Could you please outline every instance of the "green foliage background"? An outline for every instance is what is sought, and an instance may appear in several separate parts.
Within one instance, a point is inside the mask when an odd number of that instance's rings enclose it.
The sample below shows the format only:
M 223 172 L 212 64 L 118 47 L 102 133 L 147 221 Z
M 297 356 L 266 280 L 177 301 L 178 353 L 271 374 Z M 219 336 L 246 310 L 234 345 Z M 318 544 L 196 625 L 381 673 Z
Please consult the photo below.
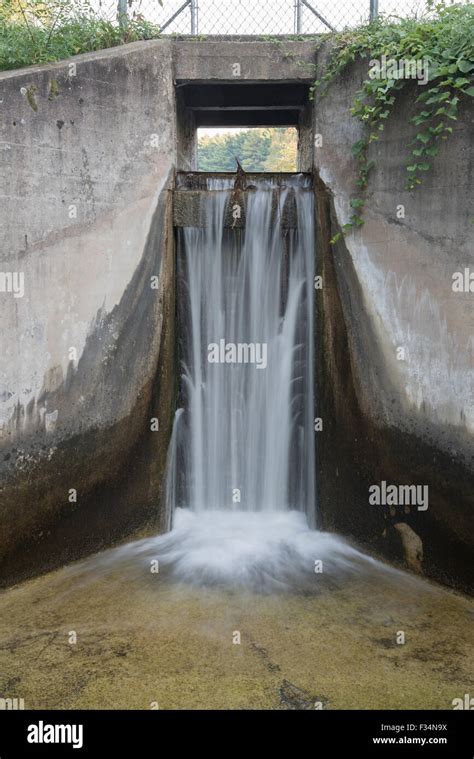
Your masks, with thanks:
M 474 7 L 471 3 L 453 5 L 440 2 L 436 4 L 429 2 L 427 16 L 421 19 L 377 19 L 369 25 L 335 35 L 333 39 L 334 45 L 329 62 L 321 79 L 315 82 L 313 90 L 324 93 L 330 83 L 357 60 L 380 60 L 382 56 L 399 62 L 409 60 L 426 61 L 429 72 L 429 84 L 417 87 L 418 93 L 414 99 L 416 112 L 411 121 L 416 128 L 406 167 L 407 173 L 406 190 L 412 190 L 422 183 L 422 174 L 430 170 L 433 157 L 437 155 L 440 145 L 453 131 L 453 124 L 457 119 L 460 103 L 474 96 Z M 362 122 L 365 136 L 353 145 L 352 152 L 359 165 L 358 186 L 360 190 L 359 195 L 351 200 L 352 214 L 346 230 L 363 224 L 363 211 L 368 196 L 370 175 L 375 163 L 369 159 L 369 146 L 378 140 L 385 127 L 386 122 L 396 110 L 397 98 L 401 91 L 412 85 L 412 80 L 404 78 L 370 78 L 368 66 L 366 77 L 354 101 L 351 114 Z
M 211 172 L 220 171 L 232 172 L 236 170 L 236 157 L 245 170 L 252 172 L 263 172 L 296 171 L 297 134 L 295 129 L 277 128 L 270 129 L 260 128 L 253 128 L 240 131 L 213 135 L 206 135 L 200 136 L 198 144 L 198 170 Z
M 34 64 L 46 63 L 65 59 L 77 54 L 108 48 L 130 42 L 158 37 L 161 32 L 158 27 L 146 21 L 140 16 L 130 19 L 123 19 L 121 24 L 99 18 L 87 0 L 0 0 L 0 70 L 8 70 Z
M 321 36 L 315 43 L 316 48 L 329 38 L 332 45 L 332 53 L 321 79 L 315 82 L 313 89 L 324 93 L 330 83 L 357 60 L 381 59 L 383 55 L 396 61 L 425 59 L 429 64 L 429 84 L 418 88 L 414 98 L 416 113 L 413 118 L 414 136 L 406 166 L 407 175 L 406 188 L 412 190 L 422 183 L 422 177 L 429 170 L 442 142 L 451 134 L 462 102 L 474 96 L 474 7 L 472 3 L 458 4 L 428 0 L 426 16 L 419 18 L 378 18 L 370 24 L 339 33 Z M 120 24 L 99 18 L 87 0 L 0 0 L 0 70 L 65 59 L 77 54 L 159 36 L 161 30 L 138 15 L 122 19 Z M 199 146 L 199 168 L 207 171 L 234 171 L 236 156 L 247 171 L 295 171 L 296 137 L 286 129 L 264 130 L 245 130 L 238 134 L 201 139 Z M 371 144 L 379 139 L 387 121 L 396 110 L 398 95 L 413 81 L 401 78 L 372 79 L 367 68 L 367 75 L 350 111 L 364 125 L 364 136 L 351 148 L 359 166 L 358 193 L 351 201 L 351 218 L 345 229 L 363 225 L 363 213 L 369 193 L 370 175 L 374 165 L 369 156 Z M 276 41 L 281 49 L 285 43 Z

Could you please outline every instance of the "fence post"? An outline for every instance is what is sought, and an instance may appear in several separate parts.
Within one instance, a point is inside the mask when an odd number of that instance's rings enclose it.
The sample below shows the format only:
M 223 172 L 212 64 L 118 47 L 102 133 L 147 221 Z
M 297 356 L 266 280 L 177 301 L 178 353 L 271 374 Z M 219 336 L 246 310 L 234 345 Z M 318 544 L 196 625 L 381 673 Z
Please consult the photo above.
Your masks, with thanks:
M 121 26 L 127 21 L 127 0 L 118 0 L 117 15 L 118 21 Z
M 191 35 L 198 35 L 198 0 L 191 0 L 190 6 L 191 14 Z
M 370 21 L 373 21 L 378 15 L 378 0 L 370 0 Z
M 302 11 L 301 0 L 294 0 L 294 34 L 300 34 L 302 30 Z

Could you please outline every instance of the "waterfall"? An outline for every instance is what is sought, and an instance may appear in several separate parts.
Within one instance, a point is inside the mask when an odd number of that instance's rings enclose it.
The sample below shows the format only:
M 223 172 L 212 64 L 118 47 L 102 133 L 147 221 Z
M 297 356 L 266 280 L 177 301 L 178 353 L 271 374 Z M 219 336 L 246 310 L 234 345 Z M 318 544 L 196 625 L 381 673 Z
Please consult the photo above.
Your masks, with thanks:
M 258 180 L 245 205 L 245 225 L 238 229 L 229 224 L 229 213 L 239 206 L 231 181 L 209 180 L 204 210 L 205 225 L 180 229 L 177 250 L 178 335 L 180 364 L 180 396 L 168 452 L 166 498 L 169 531 L 105 552 L 92 560 L 96 572 L 109 570 L 121 562 L 132 577 L 133 567 L 149 576 L 151 562 L 180 582 L 199 584 L 227 584 L 257 591 L 303 589 L 316 592 L 364 571 L 381 570 L 396 575 L 333 534 L 316 530 L 316 496 L 314 442 L 314 251 L 313 196 L 306 177 L 295 175 L 277 190 L 269 179 Z M 293 207 L 293 223 L 281 225 L 287 202 Z
M 180 338 L 181 407 L 177 416 L 169 458 L 168 501 L 171 512 L 181 506 L 198 513 L 213 511 L 274 512 L 303 511 L 311 525 L 315 524 L 313 333 L 314 251 L 313 196 L 306 177 L 295 176 L 289 184 L 277 188 L 269 179 L 259 180 L 247 194 L 244 229 L 225 227 L 226 210 L 236 205 L 232 180 L 210 180 L 205 199 L 205 226 L 181 229 L 178 241 L 178 326 Z M 290 198 L 296 208 L 297 228 L 282 229 L 282 212 Z

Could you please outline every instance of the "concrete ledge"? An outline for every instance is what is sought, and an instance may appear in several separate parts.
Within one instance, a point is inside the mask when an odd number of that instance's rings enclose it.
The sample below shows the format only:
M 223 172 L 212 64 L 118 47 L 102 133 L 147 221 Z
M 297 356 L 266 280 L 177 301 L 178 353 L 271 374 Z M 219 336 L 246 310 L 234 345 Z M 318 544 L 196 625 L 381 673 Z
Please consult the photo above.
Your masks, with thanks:
M 173 194 L 174 198 L 173 209 L 173 222 L 175 227 L 203 227 L 207 226 L 206 203 L 209 196 L 215 192 L 223 191 L 175 191 Z M 278 224 L 284 229 L 297 228 L 297 213 L 294 195 L 291 191 L 282 205 L 280 194 L 277 190 L 268 190 L 273 193 L 272 204 L 272 223 Z M 227 203 L 224 220 L 224 226 L 237 229 L 245 227 L 247 207 L 250 193 L 254 190 L 249 189 L 244 191 L 238 190 L 232 194 Z M 240 209 L 240 217 L 234 218 L 233 214 L 236 204 Z
M 180 40 L 174 43 L 174 75 L 176 81 L 200 81 L 225 80 L 234 82 L 245 81 L 292 81 L 297 80 L 313 82 L 315 78 L 315 40 L 303 41 L 288 40 L 271 42 L 258 40 L 248 41 L 219 40 L 213 41 L 206 39 L 205 42 Z

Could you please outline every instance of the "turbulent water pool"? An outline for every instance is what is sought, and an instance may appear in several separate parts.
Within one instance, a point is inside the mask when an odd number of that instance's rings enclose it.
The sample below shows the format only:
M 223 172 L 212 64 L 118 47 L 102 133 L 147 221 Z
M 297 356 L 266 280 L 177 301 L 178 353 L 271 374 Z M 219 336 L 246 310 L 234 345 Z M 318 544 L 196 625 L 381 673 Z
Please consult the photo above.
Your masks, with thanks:
M 336 535 L 318 531 L 314 399 L 314 260 L 313 199 L 305 178 L 298 175 L 289 185 L 272 187 L 267 180 L 252 188 L 245 210 L 230 181 L 210 185 L 206 205 L 208 226 L 182 229 L 178 246 L 178 299 L 180 306 L 180 396 L 168 458 L 167 485 L 168 533 L 132 542 L 4 592 L 0 599 L 0 693 L 4 699 L 22 699 L 26 709 L 377 709 L 449 709 L 468 693 L 472 679 L 473 645 L 469 633 L 474 607 L 468 599 L 376 561 Z M 243 232 L 224 226 L 228 205 L 247 214 Z M 279 226 L 286 202 L 293 202 L 297 223 L 283 234 Z
M 474 606 L 468 599 L 407 574 L 367 567 L 363 572 L 334 573 L 332 582 L 321 583 L 322 576 L 313 572 L 313 587 L 256 592 L 219 583 L 205 586 L 178 581 L 165 566 L 159 573 L 151 571 L 149 554 L 142 562 L 129 548 L 117 551 L 113 561 L 104 560 L 104 555 L 39 578 L 4 592 L 0 599 L 0 692 L 7 697 L 24 699 L 25 708 L 166 709 L 301 709 L 376 708 L 451 709 L 453 699 L 464 697 L 473 681 L 473 643 L 469 632 Z M 405 644 L 396 642 L 404 631 Z

